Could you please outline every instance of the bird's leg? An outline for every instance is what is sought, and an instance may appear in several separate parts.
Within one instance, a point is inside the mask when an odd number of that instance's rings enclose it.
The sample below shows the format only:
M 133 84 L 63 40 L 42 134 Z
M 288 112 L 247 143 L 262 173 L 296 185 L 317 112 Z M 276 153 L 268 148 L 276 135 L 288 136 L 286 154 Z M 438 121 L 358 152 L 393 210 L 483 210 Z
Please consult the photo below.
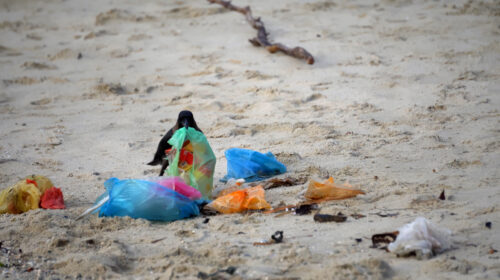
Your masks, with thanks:
M 164 159 L 162 161 L 162 166 L 159 176 L 163 176 L 165 171 L 169 164 L 168 160 Z

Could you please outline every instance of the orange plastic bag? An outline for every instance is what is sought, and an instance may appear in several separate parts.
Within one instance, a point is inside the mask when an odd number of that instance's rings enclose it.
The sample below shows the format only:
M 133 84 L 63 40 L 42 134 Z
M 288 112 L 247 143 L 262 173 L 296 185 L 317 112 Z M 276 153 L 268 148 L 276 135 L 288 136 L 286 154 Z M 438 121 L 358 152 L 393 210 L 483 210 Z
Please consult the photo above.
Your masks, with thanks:
M 265 191 L 261 185 L 254 187 L 235 191 L 226 195 L 221 196 L 216 199 L 206 206 L 221 213 L 226 214 L 242 212 L 246 210 L 256 210 L 269 209 L 270 206 L 265 199 Z
M 40 205 L 42 208 L 47 209 L 65 209 L 65 206 L 63 196 L 61 189 L 55 187 L 51 187 L 44 192 L 41 198 Z
M 38 188 L 32 183 L 26 180 L 22 180 L 14 185 L 0 192 L 0 214 L 8 213 L 13 214 L 18 214 L 26 212 L 30 210 L 39 208 L 40 198 L 41 194 Z
M 237 180 L 231 179 L 227 181 L 226 188 L 225 188 L 221 190 L 214 190 L 214 195 L 216 198 L 229 194 L 238 190 L 244 189 L 243 188 L 243 183 L 246 181 L 243 179 L 239 179 Z
M 351 185 L 345 184 L 343 185 L 349 188 L 341 188 L 336 186 L 332 177 L 331 177 L 323 183 L 312 180 L 310 182 L 307 190 L 305 194 L 305 197 L 310 200 L 324 200 L 322 201 L 331 200 L 337 200 L 349 198 L 357 196 L 359 194 L 365 194 L 363 191 L 355 189 L 350 189 Z

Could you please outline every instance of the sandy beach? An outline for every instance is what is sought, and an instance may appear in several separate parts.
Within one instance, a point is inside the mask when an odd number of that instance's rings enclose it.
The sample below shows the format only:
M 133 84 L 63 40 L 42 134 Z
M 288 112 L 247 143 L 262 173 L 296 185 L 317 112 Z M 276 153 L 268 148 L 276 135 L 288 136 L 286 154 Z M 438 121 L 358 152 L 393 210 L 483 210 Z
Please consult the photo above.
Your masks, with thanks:
M 5 188 L 30 174 L 43 174 L 63 191 L 67 210 L 34 210 L 18 215 L 0 214 L 0 279 L 199 279 L 295 279 L 500 279 L 500 137 L 500 1 L 414 1 L 410 0 L 352 1 L 288 1 L 234 0 L 233 5 L 251 6 L 254 15 L 264 21 L 271 41 L 305 48 L 316 58 L 313 65 L 280 53 L 272 54 L 247 42 L 257 34 L 242 15 L 203 0 L 155 1 L 0 0 L 0 188 Z M 266 199 L 273 207 L 301 202 L 309 180 L 333 178 L 367 192 L 364 196 L 319 204 L 321 213 L 330 214 L 341 212 L 349 216 L 345 223 L 317 223 L 312 215 L 279 215 L 256 212 L 193 218 L 167 223 L 128 218 L 100 218 L 95 215 L 75 222 L 75 218 L 92 204 L 104 190 L 103 182 L 109 178 L 143 178 L 157 175 L 160 168 L 146 165 L 152 158 L 159 140 L 174 123 L 180 110 L 191 110 L 218 158 L 213 182 L 219 187 L 226 172 L 225 150 L 235 147 L 273 153 L 289 170 L 277 178 L 308 178 L 306 183 L 266 190 Z M 421 216 L 452 231 L 453 248 L 429 259 L 405 258 L 371 247 L 371 235 L 395 230 Z M 280 230 L 284 232 L 284 242 L 267 246 L 253 246 Z M 446 200 L 437 199 L 444 189 Z M 365 215 L 357 220 L 351 214 Z M 224 270 L 235 267 L 233 274 Z

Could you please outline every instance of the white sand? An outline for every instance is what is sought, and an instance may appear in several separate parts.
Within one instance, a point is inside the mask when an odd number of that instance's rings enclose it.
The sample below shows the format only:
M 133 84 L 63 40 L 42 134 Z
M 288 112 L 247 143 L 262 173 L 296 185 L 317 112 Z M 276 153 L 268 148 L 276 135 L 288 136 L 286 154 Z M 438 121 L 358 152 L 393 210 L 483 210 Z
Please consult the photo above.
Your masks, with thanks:
M 491 249 L 500 250 L 499 184 L 500 180 L 500 3 L 496 1 L 381 1 L 374 5 L 372 1 L 234 1 L 235 6 L 250 4 L 255 16 L 261 16 L 273 41 L 305 47 L 317 58 L 314 65 L 280 54 L 272 54 L 247 42 L 256 35 L 241 15 L 201 1 L 38 1 L 2 0 L 0 6 L 0 182 L 3 188 L 32 173 L 47 175 L 64 192 L 67 210 L 35 210 L 21 215 L 0 215 L 0 257 L 2 278 L 97 278 L 194 279 L 199 272 L 211 273 L 234 265 L 236 274 L 218 273 L 219 277 L 331 279 L 374 279 L 392 277 L 399 279 L 479 279 L 500 277 L 499 252 L 489 253 Z M 216 182 L 225 175 L 224 151 L 232 146 L 274 152 L 290 171 L 281 177 L 305 175 L 323 179 L 330 176 L 365 190 L 366 196 L 322 204 L 321 213 L 361 213 L 367 217 L 342 223 L 314 223 L 312 215 L 279 217 L 258 213 L 214 216 L 206 225 L 201 217 L 164 224 L 126 218 L 90 218 L 75 223 L 73 219 L 96 200 L 107 177 L 140 178 L 156 174 L 160 169 L 145 165 L 152 157 L 158 142 L 183 108 L 192 110 L 201 129 L 205 132 L 217 157 Z M 420 215 L 453 231 L 454 248 L 429 260 L 402 258 L 370 247 L 372 234 L 395 230 Z M 305 185 L 268 190 L 266 198 L 273 205 L 300 202 Z M 251 243 L 268 239 L 276 230 L 284 230 L 285 243 L 258 247 Z M 110 86 L 120 84 L 126 93 L 109 91 Z M 448 199 L 444 201 L 435 199 L 444 188 Z M 374 213 L 398 213 L 393 217 L 380 217 Z M 492 229 L 485 228 L 485 221 L 492 221 Z

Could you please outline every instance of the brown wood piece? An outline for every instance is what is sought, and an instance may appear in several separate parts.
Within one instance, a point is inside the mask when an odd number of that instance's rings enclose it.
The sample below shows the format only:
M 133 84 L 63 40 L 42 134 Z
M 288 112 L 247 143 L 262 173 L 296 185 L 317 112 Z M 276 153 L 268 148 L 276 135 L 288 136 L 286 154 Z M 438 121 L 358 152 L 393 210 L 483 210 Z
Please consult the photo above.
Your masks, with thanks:
M 342 214 L 333 215 L 325 214 L 320 214 L 318 213 L 313 216 L 314 221 L 322 223 L 327 222 L 338 222 L 336 223 L 344 222 L 347 220 L 347 216 L 346 216 Z
M 206 0 L 212 4 L 218 4 L 222 6 L 227 9 L 238 12 L 244 15 L 247 21 L 253 28 L 257 30 L 257 37 L 248 40 L 253 45 L 257 47 L 264 47 L 271 53 L 275 53 L 279 51 L 287 55 L 300 59 L 306 60 L 308 64 L 314 64 L 315 61 L 314 58 L 308 51 L 301 47 L 290 48 L 280 43 L 274 43 L 269 42 L 268 38 L 268 34 L 263 23 L 260 18 L 254 18 L 252 14 L 250 6 L 240 7 L 232 5 L 230 1 L 218 0 Z

